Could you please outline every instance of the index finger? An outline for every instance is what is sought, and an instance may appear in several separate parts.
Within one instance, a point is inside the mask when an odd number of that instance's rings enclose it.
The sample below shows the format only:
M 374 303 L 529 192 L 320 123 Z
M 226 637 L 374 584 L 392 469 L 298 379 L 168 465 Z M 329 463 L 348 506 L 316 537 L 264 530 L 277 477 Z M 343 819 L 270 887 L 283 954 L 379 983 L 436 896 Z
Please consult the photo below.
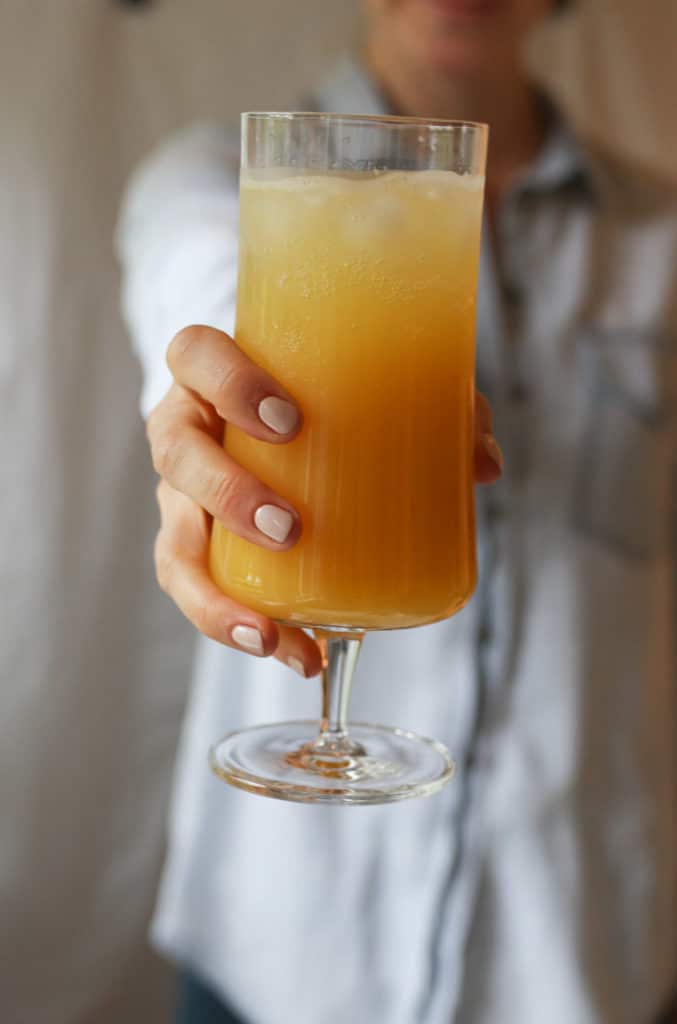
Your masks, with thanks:
M 185 328 L 174 337 L 167 351 L 167 362 L 176 381 L 210 403 L 222 418 L 256 438 L 270 442 L 288 441 L 298 434 L 302 424 L 302 415 L 292 396 L 269 374 L 246 356 L 229 335 L 214 328 L 198 325 Z
M 162 523 L 155 545 L 156 574 L 160 585 L 194 626 L 211 639 L 259 656 L 272 654 L 304 677 L 314 676 L 321 669 L 321 655 L 316 643 L 301 629 L 276 624 L 267 617 L 236 602 L 218 588 L 211 578 L 208 567 L 209 520 L 204 511 L 190 499 L 171 488 L 165 481 L 161 481 L 157 491 Z

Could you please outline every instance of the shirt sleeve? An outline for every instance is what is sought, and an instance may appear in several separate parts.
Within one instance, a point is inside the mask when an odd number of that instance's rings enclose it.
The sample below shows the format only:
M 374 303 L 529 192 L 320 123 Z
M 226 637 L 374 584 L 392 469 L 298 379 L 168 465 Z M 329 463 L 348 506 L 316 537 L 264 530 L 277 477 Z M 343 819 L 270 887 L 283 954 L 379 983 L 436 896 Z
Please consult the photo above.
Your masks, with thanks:
M 239 142 L 237 133 L 219 125 L 201 124 L 177 136 L 152 155 L 139 167 L 126 190 L 116 233 L 116 246 L 122 269 L 122 310 L 144 373 L 140 407 L 145 417 L 167 392 L 172 380 L 164 356 L 172 336 L 183 327 L 195 323 L 213 326 L 232 334 L 234 329 L 238 247 L 238 184 Z

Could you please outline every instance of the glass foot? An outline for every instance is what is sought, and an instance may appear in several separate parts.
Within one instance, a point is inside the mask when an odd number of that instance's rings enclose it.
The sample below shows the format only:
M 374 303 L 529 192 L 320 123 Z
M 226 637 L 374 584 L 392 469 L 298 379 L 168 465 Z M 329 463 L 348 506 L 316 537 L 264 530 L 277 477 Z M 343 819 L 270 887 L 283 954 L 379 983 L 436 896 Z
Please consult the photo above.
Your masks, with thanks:
M 318 725 L 311 721 L 293 721 L 255 727 L 227 734 L 210 752 L 210 763 L 215 773 L 230 784 L 250 792 L 282 800 L 312 803 L 359 804 L 378 804 L 434 794 L 454 776 L 455 766 L 444 745 L 405 730 L 367 724 L 350 724 L 348 738 L 340 738 L 335 744 L 327 736 L 318 743 Z

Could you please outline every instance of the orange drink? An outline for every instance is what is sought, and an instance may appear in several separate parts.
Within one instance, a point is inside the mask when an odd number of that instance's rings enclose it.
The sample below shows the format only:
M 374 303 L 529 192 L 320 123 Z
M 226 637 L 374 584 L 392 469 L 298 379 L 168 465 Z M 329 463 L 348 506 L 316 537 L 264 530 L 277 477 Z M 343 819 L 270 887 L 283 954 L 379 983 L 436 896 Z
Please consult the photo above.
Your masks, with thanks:
M 348 722 L 348 699 L 364 631 L 417 626 L 452 615 L 470 598 L 476 579 L 473 489 L 474 326 L 482 202 L 488 126 L 469 122 L 319 113 L 253 112 L 242 116 L 241 239 L 236 338 L 243 351 L 285 385 L 304 411 L 303 429 L 290 444 L 262 443 L 227 425 L 224 443 L 232 456 L 297 508 L 304 524 L 301 539 L 288 551 L 266 550 L 213 525 L 210 568 L 216 583 L 236 600 L 277 620 L 311 627 L 322 654 L 322 710 L 319 726 L 308 720 L 265 723 L 229 732 L 210 751 L 211 768 L 224 781 L 254 794 L 306 803 L 378 804 L 434 794 L 454 776 L 454 763 L 443 744 L 399 727 Z
M 302 433 L 288 445 L 267 445 L 228 425 L 224 444 L 234 458 L 296 506 L 303 521 L 303 536 L 292 550 L 275 553 L 256 546 L 213 524 L 210 571 L 219 586 L 237 600 L 278 620 L 296 623 L 378 629 L 414 626 L 450 616 L 469 599 L 476 581 L 473 486 L 474 331 L 483 177 L 443 170 L 396 171 L 302 172 L 274 168 L 243 171 L 241 186 L 241 242 L 236 335 L 238 346 L 288 388 L 304 412 Z

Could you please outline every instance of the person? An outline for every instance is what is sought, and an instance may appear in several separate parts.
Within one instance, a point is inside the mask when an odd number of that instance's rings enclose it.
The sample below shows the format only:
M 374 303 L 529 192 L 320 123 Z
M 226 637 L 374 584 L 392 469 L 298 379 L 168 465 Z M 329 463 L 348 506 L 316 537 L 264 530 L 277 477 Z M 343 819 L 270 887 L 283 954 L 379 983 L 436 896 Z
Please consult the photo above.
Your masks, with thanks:
M 167 863 L 154 923 L 155 942 L 187 972 L 179 1021 L 430 1024 L 655 1024 L 675 985 L 674 564 L 670 494 L 674 457 L 677 205 L 673 188 L 583 141 L 525 73 L 519 56 L 526 33 L 555 5 L 547 0 L 367 0 L 365 41 L 358 61 L 345 60 L 307 105 L 318 109 L 486 120 L 492 132 L 478 306 L 478 384 L 491 400 L 506 467 L 500 482 L 478 491 L 481 584 L 469 608 L 443 624 L 367 638 L 352 709 L 355 720 L 391 720 L 445 741 L 460 765 L 457 780 L 433 799 L 370 809 L 307 807 L 254 799 L 208 774 L 207 746 L 232 727 L 316 715 L 314 687 L 293 680 L 292 664 L 309 678 L 320 666 L 313 640 L 234 603 L 210 582 L 206 558 L 211 516 L 260 545 L 277 543 L 256 533 L 251 515 L 264 496 L 261 483 L 234 470 L 219 446 L 224 419 L 276 444 L 293 437 L 300 414 L 281 385 L 246 360 L 232 339 L 237 261 L 237 139 L 222 125 L 200 125 L 151 156 L 130 185 L 119 227 L 126 315 L 145 373 L 143 408 L 160 485 L 156 564 L 160 584 L 203 634 L 180 754 Z M 263 396 L 279 399 L 280 420 L 262 423 L 256 411 Z M 295 543 L 297 520 L 278 549 Z

